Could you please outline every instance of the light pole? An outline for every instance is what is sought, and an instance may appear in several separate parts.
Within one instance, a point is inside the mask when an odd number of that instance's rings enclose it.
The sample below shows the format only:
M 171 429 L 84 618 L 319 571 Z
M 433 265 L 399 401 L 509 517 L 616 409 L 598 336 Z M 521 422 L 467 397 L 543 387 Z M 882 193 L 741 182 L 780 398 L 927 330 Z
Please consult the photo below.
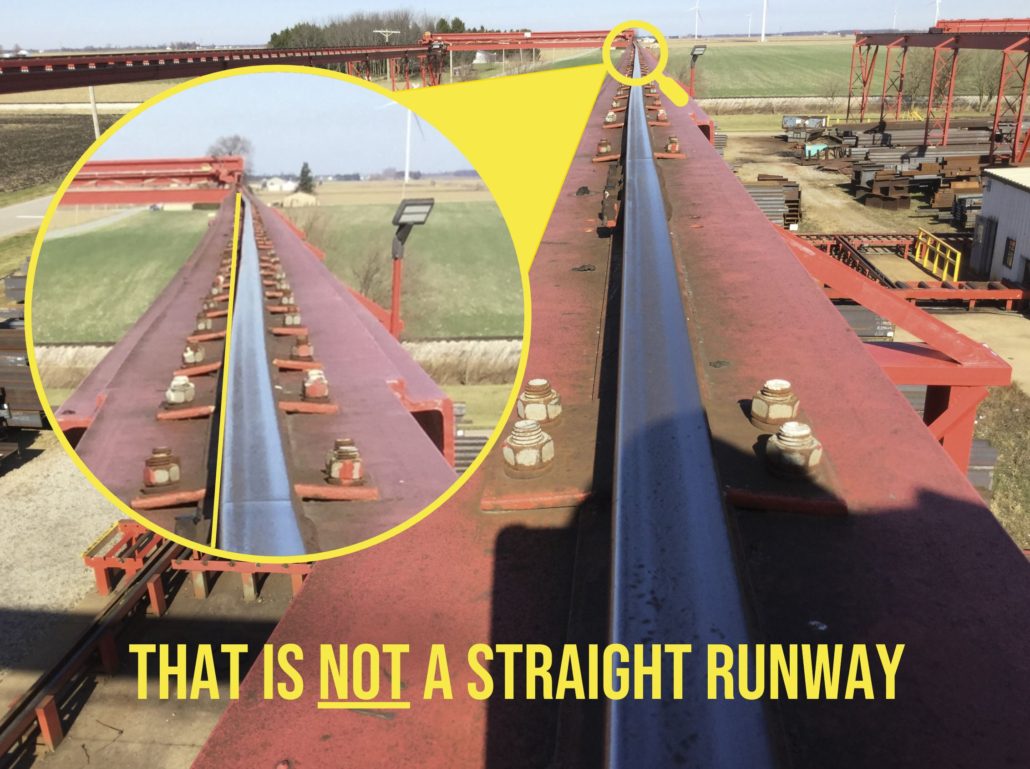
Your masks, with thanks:
M 404 245 L 414 226 L 425 224 L 435 203 L 434 198 L 422 198 L 420 199 L 402 199 L 392 221 L 393 225 L 397 228 L 392 243 L 392 285 L 389 330 L 392 336 L 399 339 L 400 329 L 400 311 Z
M 695 45 L 691 52 L 690 72 L 689 81 L 689 86 L 688 91 L 691 98 L 695 98 L 695 69 L 697 61 L 706 51 L 706 45 Z

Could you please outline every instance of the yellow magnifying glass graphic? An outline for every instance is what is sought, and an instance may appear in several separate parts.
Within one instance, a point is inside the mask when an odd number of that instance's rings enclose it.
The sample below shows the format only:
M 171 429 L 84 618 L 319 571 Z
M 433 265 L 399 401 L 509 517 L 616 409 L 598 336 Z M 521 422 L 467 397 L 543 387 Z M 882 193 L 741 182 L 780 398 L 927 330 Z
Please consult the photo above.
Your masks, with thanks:
M 661 32 L 651 24 L 640 20 L 630 20 L 615 26 L 606 37 L 603 49 L 603 60 L 609 74 L 619 82 L 629 86 L 642 86 L 655 81 L 669 100 L 678 107 L 684 107 L 690 99 L 687 91 L 676 81 L 663 73 L 669 57 L 669 46 Z M 629 29 L 646 31 L 653 36 L 659 47 L 659 58 L 654 70 L 644 76 L 637 78 L 627 76 L 618 71 L 609 53 L 616 37 Z

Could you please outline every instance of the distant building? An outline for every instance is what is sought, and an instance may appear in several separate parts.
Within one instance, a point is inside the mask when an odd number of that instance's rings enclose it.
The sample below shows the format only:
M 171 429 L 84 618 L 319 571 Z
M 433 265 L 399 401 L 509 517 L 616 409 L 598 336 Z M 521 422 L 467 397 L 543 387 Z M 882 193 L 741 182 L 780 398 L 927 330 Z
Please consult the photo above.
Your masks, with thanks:
M 315 195 L 302 192 L 294 192 L 283 199 L 281 205 L 285 208 L 316 206 L 320 205 L 318 199 Z
M 295 181 L 291 181 L 278 177 L 272 177 L 264 180 L 262 187 L 266 192 L 279 192 L 292 193 L 297 189 L 298 183 Z
M 1006 279 L 1030 287 L 1030 167 L 985 169 L 983 206 L 976 223 L 971 268 L 992 280 Z

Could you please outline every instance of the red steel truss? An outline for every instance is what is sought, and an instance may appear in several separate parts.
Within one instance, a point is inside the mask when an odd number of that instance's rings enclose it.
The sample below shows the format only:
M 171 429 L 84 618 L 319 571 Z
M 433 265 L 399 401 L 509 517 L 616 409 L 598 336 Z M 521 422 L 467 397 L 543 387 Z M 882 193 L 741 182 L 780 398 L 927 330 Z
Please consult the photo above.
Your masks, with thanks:
M 905 92 L 905 70 L 908 50 L 913 47 L 934 49 L 924 136 L 925 145 L 944 146 L 948 143 L 959 54 L 961 50 L 995 50 L 1001 53 L 1000 73 L 992 135 L 991 160 L 1019 163 L 1025 160 L 1030 139 L 1030 132 L 1021 125 L 1027 114 L 1028 82 L 1030 78 L 1030 19 L 992 19 L 972 20 L 942 20 L 926 33 L 857 33 L 853 48 L 847 114 L 849 120 L 854 116 L 863 122 L 868 112 L 873 79 L 879 75 L 876 65 L 880 46 L 886 48 L 886 60 L 882 69 L 880 116 L 899 118 Z

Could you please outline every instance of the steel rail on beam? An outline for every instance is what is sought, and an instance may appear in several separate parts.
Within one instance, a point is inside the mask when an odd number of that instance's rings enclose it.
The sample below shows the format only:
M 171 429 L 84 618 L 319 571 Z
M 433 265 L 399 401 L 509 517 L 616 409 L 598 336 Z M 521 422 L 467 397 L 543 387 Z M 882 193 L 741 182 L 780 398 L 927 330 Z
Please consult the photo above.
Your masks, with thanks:
M 619 350 L 614 486 L 611 642 L 629 646 L 640 643 L 692 643 L 699 654 L 708 642 L 747 643 L 747 634 L 743 596 L 715 471 L 665 212 L 663 194 L 654 160 L 641 87 L 632 89 L 627 118 L 623 280 Z M 754 769 L 775 765 L 761 702 L 707 698 L 702 667 L 684 664 L 684 698 L 672 699 L 672 670 L 662 665 L 662 699 L 614 700 L 609 706 L 608 765 L 612 769 L 637 766 L 668 767 L 681 764 L 685 753 L 691 765 L 717 767 L 744 766 Z M 691 733 L 690 744 L 675 737 Z M 634 76 L 640 76 L 639 61 L 635 62 Z
M 232 326 L 229 344 L 228 377 L 229 400 L 226 409 L 218 535 L 220 546 L 233 552 L 259 553 L 265 555 L 295 555 L 306 553 L 297 521 L 279 425 L 265 342 L 264 305 L 258 251 L 255 236 L 252 206 L 248 205 L 244 219 Z

